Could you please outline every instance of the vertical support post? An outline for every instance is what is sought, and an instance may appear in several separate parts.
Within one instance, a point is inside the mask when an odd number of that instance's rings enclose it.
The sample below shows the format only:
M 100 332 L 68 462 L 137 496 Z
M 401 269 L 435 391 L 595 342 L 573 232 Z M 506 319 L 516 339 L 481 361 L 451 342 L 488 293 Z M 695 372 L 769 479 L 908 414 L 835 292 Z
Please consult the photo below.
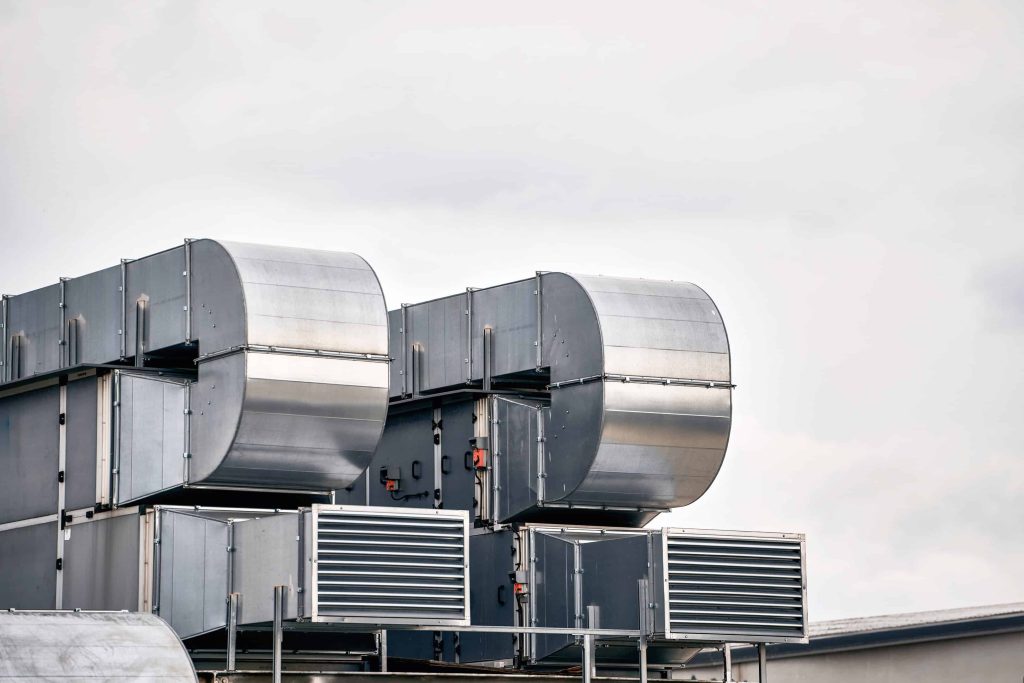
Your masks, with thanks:
M 483 331 L 483 382 L 482 387 L 485 392 L 490 392 L 492 387 L 493 357 L 493 329 L 490 327 L 485 327 Z
M 59 281 L 58 325 L 58 367 L 63 368 L 70 364 L 68 358 L 65 320 L 66 300 L 66 283 L 68 278 L 60 276 Z
M 648 677 L 647 637 L 645 635 L 641 635 L 638 640 L 639 656 L 639 677 L 640 683 L 647 683 Z
M 273 609 L 273 650 L 272 673 L 273 683 L 281 683 L 282 677 L 282 654 L 283 632 L 283 617 L 285 598 L 285 592 L 289 587 L 282 585 L 274 586 L 273 598 L 274 602 Z
M 594 636 L 588 633 L 583 636 L 583 657 L 582 668 L 583 678 L 582 676 L 583 683 L 591 683 L 594 672 Z
M 733 680 L 732 673 L 732 666 L 731 645 L 727 643 L 723 645 L 723 682 L 728 683 Z
M 8 303 L 9 295 L 4 294 L 0 299 L 0 384 L 8 380 L 7 364 L 8 358 L 7 345 L 8 331 L 7 333 L 8 321 Z
M 758 649 L 758 665 L 759 677 L 758 679 L 760 683 L 767 683 L 768 678 L 767 673 L 767 662 L 766 643 L 759 643 L 757 647 Z
M 58 451 L 58 472 L 54 474 L 58 482 L 57 489 L 58 493 L 57 510 L 59 516 L 57 545 L 56 550 L 57 564 L 55 594 L 55 609 L 62 609 L 63 595 L 63 557 L 67 518 L 65 496 L 65 481 L 67 446 L 66 416 L 67 412 L 67 375 L 59 378 L 59 389 L 58 422 L 59 428 Z
M 473 321 L 473 288 L 466 288 L 466 307 L 465 311 L 466 319 L 466 356 L 465 360 L 466 368 L 466 384 L 471 384 L 473 375 L 472 371 L 473 365 L 472 329 Z
M 443 507 L 443 458 L 442 411 L 439 406 L 432 409 L 433 454 L 433 506 L 435 509 Z
M 546 494 L 545 482 L 546 478 L 545 456 L 546 440 L 544 421 L 544 413 L 542 408 L 537 408 L 535 414 L 537 437 L 536 464 L 536 500 L 539 505 L 543 504 Z
M 239 597 L 239 593 L 231 593 L 228 597 L 228 620 L 226 667 L 227 671 L 235 671 L 236 667 L 237 631 L 237 626 Z
M 146 329 L 147 301 L 141 298 L 136 304 L 134 365 L 137 367 L 144 367 L 145 353 L 147 347 L 146 338 Z
M 186 238 L 184 241 L 184 269 L 182 274 L 186 281 L 186 302 L 184 307 L 186 315 L 185 318 L 185 344 L 191 344 L 192 340 L 192 298 L 191 249 L 192 239 Z
M 121 296 L 121 325 L 118 331 L 120 338 L 120 360 L 123 361 L 127 358 L 127 267 L 128 259 L 121 259 L 120 266 L 120 285 L 119 289 Z
M 115 369 L 112 373 L 112 425 L 111 429 L 112 435 L 110 482 L 110 507 L 116 507 L 120 499 L 119 495 L 121 442 L 120 436 L 121 428 L 121 372 Z
M 191 406 L 191 381 L 185 381 L 183 389 L 184 394 L 183 398 L 184 402 L 183 408 L 184 436 L 183 440 L 184 444 L 183 459 L 183 483 L 187 486 L 190 480 L 191 450 L 191 417 L 192 413 Z
M 401 373 L 402 377 L 402 398 L 408 397 L 411 393 L 409 386 L 410 363 L 409 360 L 410 350 L 408 342 L 408 316 L 407 311 L 409 304 L 402 303 L 401 306 L 401 337 L 402 367 Z
M 380 671 L 383 673 L 387 673 L 388 669 L 387 661 L 388 657 L 387 636 L 387 630 L 382 630 L 377 633 L 378 645 L 378 652 L 380 664 Z
M 535 287 L 534 294 L 536 298 L 536 316 L 537 338 L 535 342 L 536 349 L 535 366 L 535 370 L 539 372 L 541 370 L 543 357 L 542 352 L 543 333 L 542 326 L 542 283 L 541 272 L 537 271 L 535 275 Z

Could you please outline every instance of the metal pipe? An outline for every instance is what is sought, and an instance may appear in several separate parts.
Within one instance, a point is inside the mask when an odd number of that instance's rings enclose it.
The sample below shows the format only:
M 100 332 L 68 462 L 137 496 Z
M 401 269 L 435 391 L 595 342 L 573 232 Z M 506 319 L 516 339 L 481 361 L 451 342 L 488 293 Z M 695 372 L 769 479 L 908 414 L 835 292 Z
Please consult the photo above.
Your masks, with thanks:
M 237 628 L 239 593 L 231 593 L 228 597 L 228 622 L 227 645 L 227 656 L 226 667 L 228 671 L 235 671 L 236 665 Z
M 594 636 L 590 634 L 583 635 L 583 659 L 582 666 L 583 678 L 583 683 L 591 683 L 594 672 Z
M 768 678 L 767 673 L 767 660 L 766 643 L 758 643 L 758 667 L 759 677 L 758 679 L 760 683 L 767 683 Z
M 388 656 L 387 643 L 387 630 L 382 630 L 378 632 L 378 651 L 380 663 L 380 671 L 385 674 L 388 670 L 387 661 Z
M 647 683 L 648 679 L 647 639 L 645 636 L 641 636 L 638 640 L 639 654 L 639 673 L 640 683 Z
M 726 643 L 723 647 L 723 664 L 724 668 L 723 673 L 723 682 L 728 683 L 733 680 L 732 675 L 732 666 L 731 645 Z
M 274 602 L 273 613 L 273 648 L 272 677 L 273 683 L 281 683 L 282 677 L 282 661 L 283 623 L 284 600 L 285 592 L 289 587 L 283 585 L 274 586 L 273 598 Z

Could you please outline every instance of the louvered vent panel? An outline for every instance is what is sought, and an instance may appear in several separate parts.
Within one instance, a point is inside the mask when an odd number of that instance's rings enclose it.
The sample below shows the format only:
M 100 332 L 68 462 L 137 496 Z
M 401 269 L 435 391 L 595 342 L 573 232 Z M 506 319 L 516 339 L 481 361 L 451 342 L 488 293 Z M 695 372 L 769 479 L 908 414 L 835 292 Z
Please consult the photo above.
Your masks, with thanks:
M 360 508 L 319 506 L 316 533 L 317 585 L 317 619 L 381 623 L 468 623 L 467 516 L 457 511 L 413 511 L 370 507 Z
M 689 533 L 667 531 L 665 539 L 667 545 L 669 625 L 670 633 L 681 635 L 706 634 L 727 639 L 747 639 L 772 642 L 805 639 L 805 618 L 802 543 L 801 538 L 693 535 Z

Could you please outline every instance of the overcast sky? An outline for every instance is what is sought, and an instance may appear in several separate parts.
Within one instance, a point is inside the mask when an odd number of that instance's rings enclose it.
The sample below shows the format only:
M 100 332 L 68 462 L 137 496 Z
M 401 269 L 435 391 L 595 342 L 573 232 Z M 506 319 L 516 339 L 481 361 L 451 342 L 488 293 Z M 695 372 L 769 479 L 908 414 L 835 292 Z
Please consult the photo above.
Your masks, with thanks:
M 174 245 L 186 237 L 211 237 L 356 251 L 378 270 L 390 306 L 529 276 L 537 269 L 694 281 L 717 301 L 729 331 L 736 384 L 733 439 L 721 474 L 705 498 L 661 521 L 696 527 L 806 532 L 808 536 L 811 617 L 821 619 L 1024 600 L 1024 3 L 1008 2 L 821 2 L 464 3 L 60 2 L 0 0 L 0 290 L 17 293 Z

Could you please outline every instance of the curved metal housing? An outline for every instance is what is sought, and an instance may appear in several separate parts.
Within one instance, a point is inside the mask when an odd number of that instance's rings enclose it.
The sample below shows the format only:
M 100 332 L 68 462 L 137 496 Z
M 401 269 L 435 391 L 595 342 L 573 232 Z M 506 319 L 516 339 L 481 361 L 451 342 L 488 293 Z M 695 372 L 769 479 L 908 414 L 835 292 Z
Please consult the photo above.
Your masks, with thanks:
M 327 490 L 349 485 L 366 468 L 382 432 L 387 408 L 387 318 L 382 291 L 374 272 L 364 260 L 354 254 L 204 241 L 192 242 L 194 331 L 199 343 L 199 377 L 191 389 L 191 464 L 188 481 L 224 485 Z
M 2 611 L 0 618 L 0 679 L 26 681 L 91 680 L 156 680 L 180 683 L 197 681 L 189 655 L 175 632 L 159 617 L 145 613 L 60 611 L 26 612 Z
M 700 498 L 716 477 L 726 453 L 731 424 L 731 378 L 729 348 L 725 328 L 715 304 L 703 290 L 693 284 L 551 273 L 543 277 L 544 324 L 542 349 L 551 372 L 551 421 L 547 430 L 545 503 L 648 508 L 682 507 Z
M 528 477 L 500 479 L 495 489 L 497 517 L 504 520 L 551 518 L 541 508 L 575 507 L 574 520 L 587 508 L 639 520 L 652 512 L 687 505 L 703 495 L 716 476 L 726 452 L 731 424 L 731 377 L 729 347 L 725 327 L 713 301 L 701 288 L 688 283 L 550 273 L 528 279 L 391 310 L 391 397 L 404 411 L 427 410 L 416 401 L 471 389 L 508 394 L 523 391 L 525 397 L 539 401 L 543 424 L 538 428 L 527 414 L 519 421 L 492 416 L 496 468 L 530 473 Z M 374 460 L 382 465 L 400 461 L 386 436 Z M 519 423 L 539 433 L 511 435 Z
M 3 352 L 0 383 L 36 386 L 77 368 L 114 364 L 116 373 L 113 460 L 115 502 L 122 504 L 186 485 L 324 492 L 347 485 L 365 469 L 381 435 L 387 409 L 388 323 L 383 294 L 375 273 L 363 259 L 354 254 L 214 241 L 204 239 L 24 294 L 2 299 Z

